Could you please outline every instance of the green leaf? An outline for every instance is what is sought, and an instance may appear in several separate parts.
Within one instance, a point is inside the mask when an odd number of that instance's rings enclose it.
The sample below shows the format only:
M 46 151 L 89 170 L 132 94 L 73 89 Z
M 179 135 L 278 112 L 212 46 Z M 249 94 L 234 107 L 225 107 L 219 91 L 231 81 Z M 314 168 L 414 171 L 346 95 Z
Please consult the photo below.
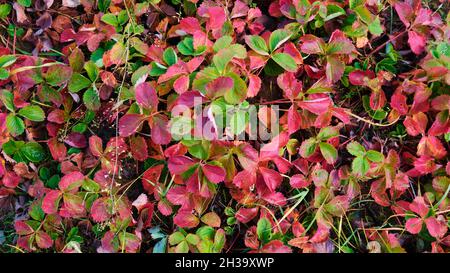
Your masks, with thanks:
M 379 17 L 377 16 L 368 26 L 368 28 L 371 34 L 378 36 L 382 34 L 383 33 L 383 29 L 381 25 Z
M 101 188 L 98 183 L 88 178 L 83 180 L 82 187 L 83 189 L 89 192 L 98 192 L 102 189 Z
M 360 5 L 363 5 L 365 1 L 363 0 L 349 0 L 349 5 L 350 9 L 354 9 L 356 7 Z
M 23 141 L 19 141 L 9 140 L 9 141 L 4 143 L 2 146 L 3 151 L 8 155 L 11 156 L 19 150 L 24 144 L 24 142 Z
M 13 93 L 5 89 L 3 90 L 2 91 L 1 96 L 0 98 L 2 102 L 9 111 L 14 112 L 15 110 L 14 101 L 14 97 Z
M 101 17 L 101 21 L 103 21 L 105 23 L 116 27 L 119 26 L 119 23 L 116 16 L 114 14 L 108 13 L 106 14 L 105 14 Z
M 22 154 L 23 154 L 25 158 L 32 162 L 37 163 L 43 161 L 46 157 L 46 153 L 44 149 L 39 143 L 35 142 L 27 142 L 20 150 Z
M 247 45 L 253 50 L 259 54 L 262 55 L 269 56 L 268 50 L 269 52 L 269 50 L 264 39 L 262 37 L 255 35 L 249 35 L 251 36 L 247 36 L 245 40 Z
M 97 2 L 98 8 L 101 12 L 105 13 L 108 9 L 110 5 L 111 1 L 112 0 L 98 0 Z
M 89 110 L 93 110 L 94 111 L 99 109 L 100 105 L 100 99 L 97 90 L 91 87 L 84 92 L 83 97 L 83 101 L 85 105 Z
M 199 236 L 191 233 L 188 233 L 186 237 L 186 241 L 190 244 L 195 246 L 196 245 L 200 242 L 200 240 Z
M 13 64 L 17 59 L 14 55 L 4 55 L 0 57 L 0 67 L 7 67 Z
M 30 105 L 24 107 L 19 110 L 18 114 L 28 119 L 29 120 L 37 122 L 44 121 L 45 119 L 45 114 L 41 107 L 36 105 Z
M 123 25 L 129 20 L 128 13 L 126 10 L 121 10 L 118 15 L 117 18 L 118 23 L 119 25 Z
M 221 49 L 226 48 L 231 45 L 232 41 L 232 37 L 230 36 L 221 36 L 214 44 L 213 49 L 216 53 L 221 50 Z
M 302 142 L 299 150 L 300 154 L 303 158 L 306 158 L 312 155 L 315 151 L 317 146 L 316 139 L 314 138 L 310 138 Z
M 82 75 L 78 73 L 74 73 L 68 85 L 68 88 L 70 92 L 75 93 L 83 89 L 87 88 L 92 85 L 92 83 L 89 79 Z
M 327 162 L 329 164 L 333 164 L 336 162 L 338 154 L 336 148 L 330 144 L 325 142 L 321 142 L 320 144 L 319 142 L 319 146 L 321 153 Z
M 232 90 L 225 93 L 224 98 L 227 103 L 232 104 L 238 104 L 244 101 L 246 97 L 247 93 L 247 86 L 244 80 L 241 79 L 240 76 L 235 73 L 230 73 L 225 76 L 227 76 L 232 78 L 234 83 L 234 86 Z
M 360 144 L 357 142 L 353 141 L 347 145 L 347 149 L 350 154 L 354 156 L 362 156 L 364 155 L 366 151 L 364 147 Z
M 11 5 L 7 4 L 1 4 L 0 7 L 0 19 L 5 19 L 9 14 L 12 8 L 11 9 Z
M 199 159 L 204 160 L 208 158 L 209 156 L 209 145 L 204 143 L 201 143 L 188 147 L 188 150 L 191 155 Z
M 271 52 L 273 52 L 277 49 L 284 43 L 290 39 L 291 35 L 287 30 L 281 29 L 277 29 L 271 33 L 269 40 L 269 47 Z
M 335 5 L 327 5 L 327 15 L 324 20 L 324 21 L 328 21 L 340 16 L 346 14 L 344 9 L 339 6 Z
M 194 55 L 194 51 L 193 38 L 191 37 L 187 37 L 177 44 L 177 47 L 180 53 L 187 56 L 192 55 Z
M 17 0 L 17 4 L 18 2 L 21 6 L 26 7 L 30 7 L 32 2 L 31 0 Z
M 292 72 L 296 72 L 297 70 L 297 64 L 296 64 L 294 59 L 289 55 L 285 53 L 277 53 L 273 55 L 272 58 L 276 63 L 286 70 Z
M 339 135 L 339 130 L 337 127 L 329 126 L 327 127 L 325 127 L 320 130 L 317 136 L 317 139 L 322 140 L 327 140 L 333 137 L 335 137 Z
M 361 5 L 355 8 L 354 9 L 354 10 L 361 19 L 362 21 L 368 25 L 373 21 L 373 17 L 374 15 L 364 6 L 366 5 Z
M 4 68 L 0 67 L 0 80 L 4 80 L 8 78 L 9 76 L 9 71 Z
M 373 150 L 368 150 L 370 151 L 367 151 L 366 155 L 369 160 L 373 162 L 382 162 L 384 159 L 384 155 L 381 153 L 377 151 Z
M 270 221 L 266 218 L 260 218 L 257 224 L 257 234 L 258 238 L 263 244 L 269 241 L 271 235 L 271 231 L 272 227 Z
M 99 70 L 96 64 L 92 61 L 89 61 L 84 64 L 84 68 L 86 71 L 91 82 L 95 82 L 97 79 L 99 74 Z
M 163 59 L 168 66 L 170 66 L 174 65 L 177 61 L 177 56 L 175 50 L 171 47 L 170 47 L 166 49 L 163 54 Z
M 369 169 L 369 161 L 363 156 L 358 156 L 353 160 L 352 165 L 352 169 L 353 173 L 357 174 L 360 176 L 364 176 L 367 172 Z
M 72 127 L 72 131 L 74 132 L 83 133 L 87 130 L 87 125 L 84 123 L 79 123 L 77 124 Z

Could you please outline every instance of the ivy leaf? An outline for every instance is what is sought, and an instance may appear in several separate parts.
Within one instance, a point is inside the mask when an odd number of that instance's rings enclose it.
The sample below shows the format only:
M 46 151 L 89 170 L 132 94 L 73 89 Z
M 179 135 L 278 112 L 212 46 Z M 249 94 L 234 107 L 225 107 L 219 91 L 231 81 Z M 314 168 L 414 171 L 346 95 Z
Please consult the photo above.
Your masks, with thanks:
M 18 114 L 29 120 L 37 122 L 44 121 L 45 119 L 45 114 L 41 107 L 36 105 L 31 105 L 23 107 L 19 110 Z
M 298 71 L 297 70 L 297 64 L 296 64 L 294 59 L 289 55 L 285 53 L 277 53 L 272 56 L 272 58 L 273 60 L 284 69 L 287 71 L 294 72 Z

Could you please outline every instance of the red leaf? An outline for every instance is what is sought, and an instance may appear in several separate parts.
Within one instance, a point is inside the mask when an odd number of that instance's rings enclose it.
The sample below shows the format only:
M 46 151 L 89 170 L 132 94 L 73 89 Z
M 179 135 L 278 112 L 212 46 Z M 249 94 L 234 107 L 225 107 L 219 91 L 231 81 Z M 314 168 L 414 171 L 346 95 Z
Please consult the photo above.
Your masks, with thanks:
M 145 189 L 147 193 L 152 194 L 154 193 L 154 189 L 155 187 L 159 182 L 160 176 L 162 171 L 164 167 L 165 166 L 161 164 L 159 165 L 153 166 L 147 169 L 144 173 L 142 179 L 143 188 Z
M 59 187 L 62 191 L 67 192 L 72 192 L 72 193 L 76 192 L 83 182 L 85 178 L 85 176 L 81 173 L 77 171 L 76 171 L 62 177 L 59 183 Z
M 311 181 L 306 179 L 303 174 L 297 174 L 293 176 L 292 176 L 290 180 L 290 183 L 291 187 L 296 188 L 301 188 L 308 187 L 311 183 Z
M 411 5 L 409 3 L 403 2 L 396 2 L 394 6 L 397 13 L 400 19 L 406 27 L 409 27 L 410 26 L 410 22 L 412 19 L 413 14 L 414 16 L 414 12 Z
M 39 248 L 43 248 L 44 249 L 49 248 L 53 245 L 53 241 L 49 235 L 43 231 L 42 230 L 38 230 L 35 235 L 36 242 Z
M 410 116 L 406 117 L 406 118 L 403 124 L 404 124 L 407 131 L 409 135 L 414 136 L 418 135 L 419 134 L 425 134 L 426 126 L 427 128 L 428 119 L 426 115 L 421 112 L 416 114 L 411 117 Z
M 108 207 L 108 200 L 105 196 L 105 198 L 100 198 L 94 201 L 91 207 L 91 215 L 92 219 L 96 222 L 103 222 L 109 219 L 110 215 Z
M 410 209 L 421 217 L 423 218 L 424 217 L 428 214 L 429 209 L 425 202 L 424 198 L 421 196 L 417 196 L 410 205 L 409 207 Z
M 408 31 L 408 42 L 410 46 L 412 51 L 417 55 L 421 54 L 425 49 L 426 41 L 426 37 L 414 31 Z
M 243 170 L 236 174 L 236 175 L 233 179 L 233 184 L 242 189 L 247 189 L 256 184 L 256 176 L 249 171 L 245 170 Z
M 175 81 L 173 85 L 174 90 L 179 94 L 182 94 L 186 92 L 189 88 L 189 77 L 188 75 L 184 75 L 175 80 Z
M 59 161 L 60 161 L 64 160 L 67 155 L 67 149 L 64 143 L 59 142 L 57 138 L 55 137 L 49 140 L 47 144 L 48 146 L 53 159 Z
M 323 40 L 315 36 L 310 34 L 305 34 L 307 35 L 303 35 L 300 39 L 301 44 L 302 43 L 300 48 L 303 53 L 308 54 L 323 54 L 325 51 L 326 44 Z
M 3 185 L 9 188 L 16 188 L 19 184 L 21 180 L 21 177 L 19 176 L 14 172 L 7 171 L 4 176 L 2 181 Z
M 264 181 L 268 188 L 271 192 L 275 191 L 276 187 L 277 189 L 281 183 L 283 178 L 282 177 L 277 171 L 263 167 L 260 167 L 259 169 L 263 177 Z
M 99 137 L 94 135 L 89 138 L 89 147 L 92 154 L 97 157 L 101 157 L 103 153 L 102 139 Z
M 73 147 L 78 148 L 85 148 L 87 145 L 86 137 L 82 134 L 77 132 L 73 132 L 69 134 L 64 141 L 67 144 Z
M 301 117 L 294 104 L 289 108 L 288 113 L 288 133 L 291 134 L 292 134 L 299 130 L 301 126 L 302 120 L 301 122 Z
M 434 217 L 430 217 L 426 219 L 425 218 L 425 223 L 430 235 L 436 238 L 440 238 L 444 236 L 446 234 L 447 230 L 447 224 L 445 219 L 441 219 L 444 221 L 439 221 Z
M 221 224 L 221 220 L 219 216 L 214 212 L 210 212 L 205 214 L 201 217 L 201 221 L 211 227 L 214 227 L 219 228 Z
M 165 145 L 170 143 L 172 137 L 170 131 L 168 124 L 168 120 L 166 116 L 157 114 L 159 115 L 157 115 L 153 116 L 153 120 L 151 128 L 152 129 L 151 134 L 152 141 L 156 144 L 158 144 Z
M 108 71 L 102 71 L 100 74 L 100 76 L 102 80 L 102 82 L 108 86 L 113 87 L 115 87 L 117 83 L 117 81 L 113 73 L 112 73 Z
M 135 89 L 135 92 L 137 104 L 146 109 L 152 109 L 156 110 L 157 109 L 158 101 L 158 97 L 156 91 L 149 83 L 145 82 L 138 84 Z
M 194 17 L 187 17 L 185 18 L 184 18 L 180 21 L 179 28 L 189 34 L 194 34 L 196 31 L 201 30 L 201 26 L 198 20 Z
M 196 163 L 190 158 L 186 156 L 173 156 L 168 159 L 168 167 L 171 174 L 178 175 L 183 173 L 186 171 Z
M 182 228 L 192 228 L 196 227 L 199 223 L 199 219 L 194 215 L 188 211 L 179 211 L 175 217 L 173 219 L 174 224 Z
M 247 97 L 250 98 L 255 97 L 259 92 L 261 88 L 261 79 L 257 76 L 253 74 L 249 74 L 248 77 L 249 77 L 249 81 L 247 93 Z
M 332 83 L 338 82 L 344 73 L 345 67 L 345 63 L 338 58 L 333 56 L 328 56 L 327 58 L 326 71 L 326 76 L 328 81 Z
M 242 207 L 236 212 L 235 216 L 238 221 L 245 224 L 246 223 L 247 223 L 256 217 L 257 214 L 259 210 L 258 207 L 252 208 L 246 208 Z
M 405 227 L 407 231 L 413 234 L 417 234 L 421 231 L 422 227 L 422 220 L 419 218 L 411 218 L 407 220 L 405 224 Z
M 15 221 L 14 226 L 15 226 L 15 230 L 18 235 L 23 235 L 21 236 L 28 235 L 29 235 L 33 233 L 34 231 L 25 221 L 19 220 L 17 221 Z
M 130 140 L 130 148 L 133 158 L 134 158 L 139 161 L 143 161 L 148 158 L 148 149 L 147 144 L 144 138 L 140 136 L 135 136 L 137 137 L 132 137 Z
M 289 247 L 284 245 L 282 241 L 278 240 L 273 240 L 271 241 L 262 247 L 264 248 L 261 249 L 261 253 L 292 253 L 292 249 Z
M 367 85 L 368 80 L 375 78 L 375 75 L 373 71 L 369 70 L 364 71 L 360 70 L 356 70 L 349 73 L 349 80 L 351 84 L 360 86 Z
M 61 201 L 61 195 L 60 191 L 56 190 L 50 190 L 45 196 L 42 202 L 42 209 L 45 213 L 50 214 L 56 214 L 58 210 L 60 199 Z
M 59 124 L 63 124 L 65 121 L 65 113 L 63 110 L 59 109 L 56 109 L 54 110 L 48 114 L 47 120 L 51 122 L 53 122 Z
M 226 175 L 225 171 L 222 167 L 209 164 L 205 164 L 203 165 L 202 166 L 202 170 L 208 180 L 216 184 L 220 182 L 224 181 Z
M 216 79 L 207 84 L 205 88 L 207 97 L 212 98 L 210 99 L 216 98 L 222 96 L 233 88 L 234 84 L 233 79 L 229 77 L 220 77 Z
M 138 127 L 140 126 L 142 122 L 145 118 L 143 115 L 137 114 L 125 114 L 119 121 L 119 132 L 120 136 L 125 137 L 127 137 L 137 132 Z

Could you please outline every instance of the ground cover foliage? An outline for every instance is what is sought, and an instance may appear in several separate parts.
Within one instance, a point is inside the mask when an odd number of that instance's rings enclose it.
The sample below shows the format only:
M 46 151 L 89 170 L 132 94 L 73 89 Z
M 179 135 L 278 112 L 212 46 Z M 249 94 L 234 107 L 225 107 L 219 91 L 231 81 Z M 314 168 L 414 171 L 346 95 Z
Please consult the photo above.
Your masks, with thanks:
M 450 122 L 450 28 L 449 3 L 445 0 L 360 0 L 338 1 L 290 0 L 264 1 L 240 0 L 21 0 L 0 2 L 0 252 L 176 252 L 180 253 L 257 252 L 271 253 L 346 252 L 446 252 L 450 250 L 449 217 L 450 166 L 449 160 Z M 272 130 L 272 139 L 251 138 L 250 107 L 256 107 L 258 123 Z M 200 105 L 207 115 L 175 116 L 173 110 L 181 106 L 191 110 Z M 198 137 L 194 131 L 206 123 L 214 126 L 215 138 Z M 191 126 L 187 133 L 196 137 L 175 137 L 174 125 Z M 222 139 L 223 135 L 242 135 L 244 139 Z M 219 134 L 218 125 L 227 129 Z M 230 119 L 221 118 L 225 111 Z

